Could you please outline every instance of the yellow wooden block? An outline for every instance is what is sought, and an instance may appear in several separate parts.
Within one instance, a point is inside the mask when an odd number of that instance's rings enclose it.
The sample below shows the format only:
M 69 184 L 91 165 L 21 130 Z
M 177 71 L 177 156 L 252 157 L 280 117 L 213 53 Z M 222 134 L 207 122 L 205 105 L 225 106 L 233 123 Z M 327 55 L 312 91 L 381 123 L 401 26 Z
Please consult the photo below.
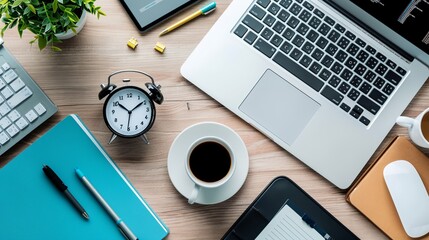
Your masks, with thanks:
M 161 53 L 163 53 L 166 47 L 165 46 L 165 45 L 159 42 L 157 42 L 154 48 L 155 50 Z
M 128 39 L 127 46 L 133 49 L 135 49 L 137 47 L 138 43 L 137 39 L 133 37 L 129 40 Z

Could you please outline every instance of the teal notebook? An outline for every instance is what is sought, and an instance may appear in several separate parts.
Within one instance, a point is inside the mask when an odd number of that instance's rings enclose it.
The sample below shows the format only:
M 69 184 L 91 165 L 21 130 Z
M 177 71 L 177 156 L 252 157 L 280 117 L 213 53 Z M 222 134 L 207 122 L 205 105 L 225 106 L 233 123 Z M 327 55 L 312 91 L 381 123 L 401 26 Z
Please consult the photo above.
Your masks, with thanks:
M 75 168 L 80 168 L 111 207 L 122 219 L 140 240 L 145 239 L 161 239 L 167 236 L 169 231 L 165 225 L 156 214 L 139 194 L 89 131 L 76 115 L 70 115 L 55 126 L 0 170 L 0 239 L 14 240 L 31 239 L 124 239 L 113 220 L 75 175 Z M 90 219 L 86 221 L 66 198 L 63 194 L 57 190 L 43 173 L 42 168 L 44 164 L 49 165 L 68 187 L 70 191 L 86 210 L 89 215 Z

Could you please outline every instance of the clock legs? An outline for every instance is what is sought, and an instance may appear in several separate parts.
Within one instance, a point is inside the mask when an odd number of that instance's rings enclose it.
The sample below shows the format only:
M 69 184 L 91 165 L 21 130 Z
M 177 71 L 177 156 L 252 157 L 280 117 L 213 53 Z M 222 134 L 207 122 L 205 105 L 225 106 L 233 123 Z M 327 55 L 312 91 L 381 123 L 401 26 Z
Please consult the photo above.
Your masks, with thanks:
M 116 139 L 117 135 L 116 134 L 112 134 L 111 138 L 110 139 L 108 144 L 110 144 Z
M 142 136 L 141 134 L 141 139 L 146 143 L 144 144 L 149 144 L 150 143 L 147 138 L 145 134 L 143 134 Z
M 150 144 L 150 143 L 145 134 L 141 135 L 140 137 L 144 142 L 146 144 Z M 117 137 L 117 135 L 113 133 L 110 139 L 108 144 L 111 144 Z

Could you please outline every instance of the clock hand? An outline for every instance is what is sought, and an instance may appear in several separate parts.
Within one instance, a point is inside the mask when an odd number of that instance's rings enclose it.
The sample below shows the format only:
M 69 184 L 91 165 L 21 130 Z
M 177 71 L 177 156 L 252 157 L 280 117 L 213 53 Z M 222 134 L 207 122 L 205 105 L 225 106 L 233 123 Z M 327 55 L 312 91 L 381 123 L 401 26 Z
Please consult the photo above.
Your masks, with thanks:
M 127 129 L 128 131 L 129 127 L 131 115 L 132 112 L 130 111 L 128 111 L 128 118 Z
M 141 102 L 135 106 L 131 111 L 131 112 L 135 110 L 137 108 L 143 104 L 143 102 Z
M 120 103 L 118 103 L 118 105 L 129 113 L 130 113 L 130 110 L 129 110 L 124 106 Z

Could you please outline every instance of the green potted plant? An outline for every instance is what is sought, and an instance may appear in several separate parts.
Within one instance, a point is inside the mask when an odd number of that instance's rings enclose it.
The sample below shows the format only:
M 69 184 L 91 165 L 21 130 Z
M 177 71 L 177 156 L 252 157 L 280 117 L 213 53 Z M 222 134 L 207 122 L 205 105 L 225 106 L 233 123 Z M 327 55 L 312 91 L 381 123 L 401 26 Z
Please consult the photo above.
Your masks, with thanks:
M 46 46 L 50 46 L 52 50 L 57 51 L 62 50 L 54 44 L 68 38 L 77 34 L 84 25 L 86 17 L 86 12 L 96 15 L 98 18 L 105 14 L 100 7 L 95 5 L 95 0 L 0 0 L 0 12 L 4 25 L 0 32 L 2 37 L 5 31 L 16 26 L 21 38 L 24 30 L 28 30 L 35 34 L 34 38 L 30 43 L 38 42 L 38 46 L 40 50 L 44 49 Z

